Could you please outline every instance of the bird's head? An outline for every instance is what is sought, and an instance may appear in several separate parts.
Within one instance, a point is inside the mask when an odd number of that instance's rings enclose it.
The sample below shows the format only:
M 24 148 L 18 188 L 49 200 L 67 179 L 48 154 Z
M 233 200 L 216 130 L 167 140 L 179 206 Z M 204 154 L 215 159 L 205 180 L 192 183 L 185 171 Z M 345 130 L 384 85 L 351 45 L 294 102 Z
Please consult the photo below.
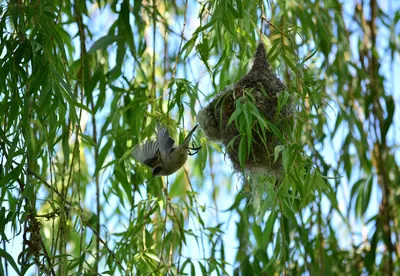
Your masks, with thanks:
M 162 175 L 163 169 L 164 168 L 160 165 L 158 165 L 154 167 L 152 171 L 152 176 L 154 177 Z

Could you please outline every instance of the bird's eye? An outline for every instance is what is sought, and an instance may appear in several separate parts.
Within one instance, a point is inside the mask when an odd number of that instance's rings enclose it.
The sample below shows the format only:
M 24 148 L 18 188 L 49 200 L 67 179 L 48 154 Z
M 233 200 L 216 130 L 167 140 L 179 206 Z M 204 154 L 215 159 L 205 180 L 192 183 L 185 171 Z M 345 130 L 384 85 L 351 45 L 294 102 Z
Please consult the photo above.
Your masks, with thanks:
M 159 166 L 158 166 L 154 168 L 152 174 L 155 175 L 156 175 L 161 172 L 162 168 Z

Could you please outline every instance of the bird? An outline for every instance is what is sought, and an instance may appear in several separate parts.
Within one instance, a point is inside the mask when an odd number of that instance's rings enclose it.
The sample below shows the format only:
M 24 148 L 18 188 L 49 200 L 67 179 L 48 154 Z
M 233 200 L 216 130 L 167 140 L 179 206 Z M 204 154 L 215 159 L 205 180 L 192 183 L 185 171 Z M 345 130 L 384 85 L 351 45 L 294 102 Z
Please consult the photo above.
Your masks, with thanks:
M 142 163 L 152 168 L 152 177 L 161 176 L 167 176 L 172 174 L 181 168 L 185 163 L 187 161 L 188 155 L 196 155 L 202 146 L 195 148 L 193 142 L 191 149 L 189 146 L 192 136 L 198 125 L 198 123 L 188 134 L 181 145 L 175 146 L 175 142 L 170 136 L 167 128 L 157 125 L 157 135 L 156 140 L 149 140 L 142 144 L 135 147 L 132 153 L 133 157 Z

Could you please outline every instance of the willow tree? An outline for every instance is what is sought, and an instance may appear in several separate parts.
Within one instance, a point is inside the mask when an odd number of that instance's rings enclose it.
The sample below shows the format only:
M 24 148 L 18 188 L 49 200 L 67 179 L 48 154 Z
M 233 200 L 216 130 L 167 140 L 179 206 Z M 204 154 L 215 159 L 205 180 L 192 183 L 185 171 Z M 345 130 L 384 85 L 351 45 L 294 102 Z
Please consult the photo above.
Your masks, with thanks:
M 273 273 L 316 275 L 362 273 L 392 275 L 399 273 L 399 163 L 395 104 L 399 89 L 395 75 L 399 65 L 399 30 L 400 8 L 397 2 L 359 1 L 350 4 L 345 1 L 175 1 L 158 0 L 138 1 L 18 1 L 0 2 L 0 193 L 1 273 L 80 274 L 211 274 L 269 275 Z M 210 140 L 200 131 L 193 142 L 203 148 L 173 176 L 152 178 L 150 170 L 132 158 L 132 147 L 154 136 L 157 123 L 167 126 L 177 143 L 186 135 L 184 130 L 195 124 L 197 112 L 223 95 L 229 95 L 230 101 L 215 105 L 225 123 L 220 125 L 222 133 L 232 129 L 224 146 Z M 279 84 L 268 109 L 260 105 L 261 94 L 270 93 L 268 84 L 247 83 L 256 48 L 261 41 L 266 49 L 263 62 Z M 245 165 L 248 160 L 267 160 L 260 153 L 270 156 L 267 167 L 274 168 L 276 173 L 252 171 Z M 279 119 L 283 109 L 289 125 L 284 128 Z

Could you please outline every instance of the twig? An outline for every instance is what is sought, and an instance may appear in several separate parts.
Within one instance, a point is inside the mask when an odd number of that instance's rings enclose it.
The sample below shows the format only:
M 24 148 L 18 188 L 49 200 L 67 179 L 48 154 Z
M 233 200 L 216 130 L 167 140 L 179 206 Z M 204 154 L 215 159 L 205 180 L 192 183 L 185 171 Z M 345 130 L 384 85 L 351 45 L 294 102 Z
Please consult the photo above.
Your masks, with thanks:
M 8 263 L 6 259 L 4 257 L 5 265 L 5 275 L 8 276 L 9 274 L 8 267 Z M 6 247 L 6 243 L 4 238 L 3 241 L 3 248 L 5 252 L 7 252 Z
M 114 251 L 111 251 L 107 245 L 107 243 L 101 238 L 96 230 L 85 220 L 80 216 L 81 219 L 85 224 L 87 226 L 91 229 L 97 238 L 104 246 L 113 257 L 115 261 L 120 267 L 124 272 L 125 270 L 121 263 L 117 258 L 113 252 Z M 61 197 L 63 196 L 56 190 L 47 182 L 38 175 L 35 173 L 31 171 L 28 171 L 28 173 L 32 175 L 42 182 L 43 183 L 49 188 L 55 192 L 55 193 Z M 72 207 L 74 205 L 66 199 L 65 198 L 65 203 L 66 203 Z M 79 206 L 80 209 L 82 210 L 83 209 Z
M 188 4 L 188 0 L 186 0 L 185 3 L 185 7 L 183 25 L 181 35 L 181 39 L 176 57 L 175 58 L 175 63 L 172 72 L 171 81 L 174 81 L 177 67 L 177 65 L 179 61 L 179 57 L 181 53 L 184 39 L 184 34 L 186 25 L 187 15 Z M 169 109 L 170 102 L 171 98 L 172 92 L 171 90 L 168 94 L 168 98 L 167 107 L 169 111 Z M 171 85 L 171 89 L 172 91 L 172 87 Z
M 203 256 L 203 260 L 205 263 L 206 259 L 205 252 L 205 248 L 203 236 L 204 235 L 200 234 L 200 238 L 202 246 Z M 195 192 L 195 190 L 194 190 L 188 174 L 188 171 L 184 168 L 185 175 L 192 192 Z M 196 212 L 199 213 L 199 208 L 198 204 L 197 199 L 194 200 L 195 204 Z
M 282 240 L 282 254 L 283 262 L 282 260 L 283 266 L 283 275 L 289 275 L 287 274 L 286 261 L 287 263 L 286 254 L 286 246 L 285 235 L 284 218 L 283 211 L 282 202 L 279 202 L 280 212 L 280 226 L 281 230 L 280 232 Z
M 81 48 L 80 59 L 81 63 L 80 74 L 81 81 L 81 85 L 80 89 L 82 94 L 84 93 L 84 84 L 85 66 L 84 59 L 86 55 L 85 34 L 83 24 L 82 16 L 81 12 L 75 4 L 76 18 L 78 25 Z M 96 171 L 94 177 L 96 188 L 96 231 L 100 236 L 100 214 L 101 210 L 100 205 L 100 192 L 99 173 L 100 172 Z M 95 162 L 97 162 L 99 153 L 99 147 L 97 139 L 97 131 L 96 116 L 97 115 L 93 114 L 92 119 L 93 133 L 92 133 L 94 145 L 94 152 Z M 99 239 L 99 235 L 96 241 L 96 252 L 95 271 L 97 275 L 98 273 L 99 259 L 100 255 L 99 254 L 100 246 Z M 91 97 L 90 102 L 91 108 L 94 112 L 95 108 L 93 97 Z
M 390 180 L 387 168 L 385 166 L 385 159 L 384 155 L 388 151 L 385 136 L 382 132 L 381 126 L 384 120 L 382 107 L 379 101 L 382 89 L 379 86 L 379 62 L 374 52 L 376 48 L 377 32 L 376 21 L 378 10 L 378 5 L 376 0 L 370 0 L 370 14 L 369 27 L 371 43 L 369 62 L 369 68 L 371 87 L 371 96 L 373 96 L 373 106 L 374 116 L 372 124 L 374 125 L 375 137 L 375 145 L 374 154 L 376 158 L 376 166 L 378 174 L 378 182 L 382 190 L 382 201 L 379 210 L 379 216 L 377 220 L 377 225 L 382 225 L 384 235 L 383 240 L 388 250 L 387 257 L 387 275 L 394 275 L 393 253 L 396 251 L 391 237 L 392 233 L 391 229 L 392 217 L 391 206 L 389 202 L 391 195 Z M 365 28 L 363 33 L 367 34 L 367 29 Z M 360 16 L 364 17 L 361 12 Z M 378 129 L 381 132 L 378 134 Z
M 319 262 L 320 268 L 319 266 L 321 276 L 324 275 L 324 240 L 322 232 L 322 222 L 321 203 L 321 195 L 320 198 L 318 205 L 318 220 L 317 225 L 318 223 L 318 229 L 319 247 Z
M 168 199 L 169 201 L 168 192 L 168 184 L 169 186 L 168 179 L 168 175 L 167 178 L 166 185 L 164 189 L 165 197 L 165 216 L 163 221 L 163 225 L 164 225 L 162 236 L 163 235 L 161 247 L 160 257 L 160 261 L 157 266 L 155 270 L 158 270 L 163 262 L 163 258 L 165 239 L 167 230 L 166 227 L 167 220 L 168 214 Z
M 153 21 L 153 47 L 152 66 L 152 85 L 151 94 L 150 98 L 156 98 L 156 89 L 155 70 L 155 64 L 156 54 L 155 50 L 156 44 L 156 0 L 154 0 L 152 1 L 153 7 L 153 15 L 152 13 Z
M 263 20 L 269 24 L 271 26 L 277 30 L 284 36 L 288 38 L 289 38 L 283 31 L 272 23 L 263 15 L 261 17 L 262 21 Z
M 40 237 L 40 241 L 41 243 L 44 256 L 46 259 L 48 263 L 48 266 L 52 274 L 52 275 L 56 275 L 52 267 L 52 265 L 51 258 L 50 258 L 44 245 L 42 237 Z M 23 193 L 24 189 L 23 183 L 20 178 L 17 178 L 17 182 L 19 183 L 21 191 L 22 191 Z M 25 199 L 27 207 L 29 204 L 28 199 Z M 24 229 L 25 228 L 26 228 L 27 221 L 26 219 L 24 226 L 25 225 Z M 8 160 L 8 158 L 5 152 L 3 154 L 5 155 Z M 11 169 L 13 170 L 13 168 L 11 165 Z M 25 245 L 26 244 L 23 244 L 23 248 Z M 35 211 L 34 208 L 32 212 Z M 13 163 L 16 163 L 14 160 Z M 36 216 L 36 212 L 34 215 Z M 25 235 L 26 231 L 24 234 Z

